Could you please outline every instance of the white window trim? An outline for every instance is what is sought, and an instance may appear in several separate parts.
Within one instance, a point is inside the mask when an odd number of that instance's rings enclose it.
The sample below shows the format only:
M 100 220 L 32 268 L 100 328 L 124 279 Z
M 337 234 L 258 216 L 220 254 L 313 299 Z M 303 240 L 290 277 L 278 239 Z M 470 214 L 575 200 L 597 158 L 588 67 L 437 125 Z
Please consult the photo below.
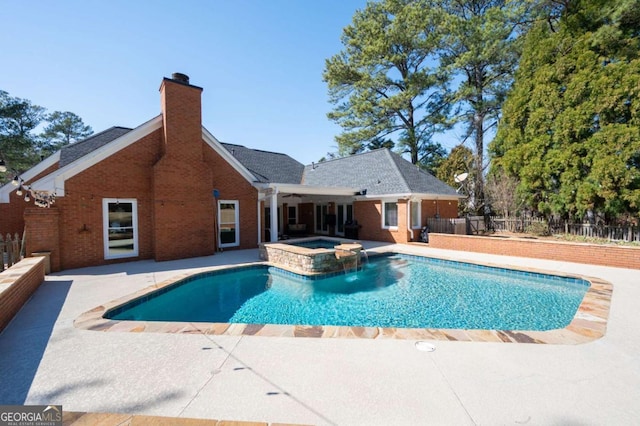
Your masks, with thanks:
M 217 211 L 218 237 L 218 241 L 220 241 L 220 248 L 236 247 L 240 245 L 240 238 L 239 215 L 239 200 L 218 200 Z M 220 208 L 221 204 L 234 204 L 235 206 L 234 210 L 235 216 L 234 218 L 235 222 L 235 243 L 221 243 L 221 210 Z
M 422 218 L 421 212 L 422 200 L 418 200 L 416 201 L 411 201 L 411 205 L 412 207 L 415 203 L 417 206 L 417 217 L 419 218 L 417 227 L 413 225 L 413 220 L 414 218 L 412 214 L 411 215 L 411 228 L 414 229 L 421 229 L 422 227 L 421 223 L 422 221 L 421 216 Z
M 135 257 L 139 256 L 138 234 L 137 205 L 137 199 L 103 198 L 103 230 L 104 252 L 104 260 Z M 108 232 L 109 228 L 108 209 L 108 203 L 132 203 L 132 216 L 133 238 L 134 248 L 133 252 L 119 255 L 109 255 L 109 236 Z
M 392 226 L 386 226 L 385 224 L 386 208 L 386 203 L 395 203 L 396 205 L 397 212 L 398 210 L 398 200 L 396 199 L 384 199 L 382 200 L 381 201 L 381 228 L 394 231 L 398 230 L 398 225 Z M 399 224 L 399 217 L 397 217 L 397 220 Z

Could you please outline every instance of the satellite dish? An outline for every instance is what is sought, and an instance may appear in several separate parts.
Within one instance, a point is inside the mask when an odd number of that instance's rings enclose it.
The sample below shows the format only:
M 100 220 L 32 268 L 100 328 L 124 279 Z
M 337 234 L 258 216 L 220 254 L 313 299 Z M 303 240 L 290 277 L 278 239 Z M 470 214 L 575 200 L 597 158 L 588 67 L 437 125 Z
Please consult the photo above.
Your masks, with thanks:
M 460 183 L 464 182 L 467 178 L 469 173 L 465 172 L 454 176 L 454 179 L 456 183 Z

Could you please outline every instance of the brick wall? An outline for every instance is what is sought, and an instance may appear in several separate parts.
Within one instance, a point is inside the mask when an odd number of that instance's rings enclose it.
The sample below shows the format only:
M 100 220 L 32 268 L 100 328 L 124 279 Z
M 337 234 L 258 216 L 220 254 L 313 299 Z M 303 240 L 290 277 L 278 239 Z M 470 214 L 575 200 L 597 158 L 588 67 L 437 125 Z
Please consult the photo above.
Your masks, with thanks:
M 164 78 L 160 90 L 163 122 L 162 133 L 162 157 L 153 167 L 153 196 L 155 200 L 153 241 L 156 260 L 167 260 L 208 255 L 215 253 L 214 212 L 214 199 L 211 191 L 212 173 L 211 166 L 204 161 L 205 146 L 202 140 L 201 111 L 201 88 Z
M 198 161 L 184 161 L 178 157 L 165 156 L 159 163 L 154 166 L 153 183 L 153 194 L 155 201 L 154 232 L 153 240 L 156 260 L 165 260 L 208 255 L 215 253 L 214 212 L 214 200 L 211 187 L 212 173 L 210 166 L 205 163 L 202 158 Z
M 60 238 L 61 268 L 65 269 L 141 259 L 153 258 L 153 228 L 154 204 L 152 186 L 152 166 L 160 158 L 161 130 L 157 130 L 131 145 L 67 180 L 65 184 L 65 196 L 58 199 L 54 206 L 60 210 Z M 104 198 L 136 199 L 138 212 L 138 233 L 139 257 L 113 260 L 104 260 L 103 211 L 102 203 Z
M 4 329 L 44 280 L 44 257 L 35 257 L 31 258 L 25 258 L 7 270 L 0 273 L 0 333 Z
M 26 208 L 35 206 L 33 200 L 29 202 L 24 202 L 24 193 L 20 196 L 16 195 L 17 186 L 9 196 L 10 203 L 0 203 L 0 231 L 4 236 L 8 233 L 14 234 L 17 233 L 21 235 L 24 231 L 24 213 Z M 59 168 L 59 164 L 60 163 L 56 163 L 24 184 L 28 185 Z
M 214 189 L 219 190 L 219 200 L 238 200 L 239 206 L 240 246 L 235 249 L 243 249 L 256 248 L 258 239 L 258 213 L 257 208 L 258 192 L 249 182 L 218 154 L 207 146 L 205 152 L 205 160 L 212 171 L 212 176 L 208 184 L 207 194 L 210 200 L 215 201 L 212 194 Z M 264 228 L 269 228 L 268 224 L 264 225 L 264 214 L 261 219 Z M 233 249 L 235 248 L 225 248 L 225 250 Z M 213 229 L 213 224 L 210 229 Z
M 50 266 L 52 271 L 57 271 L 61 270 L 61 256 L 59 227 L 60 221 L 60 209 L 56 207 L 48 208 L 30 207 L 25 210 L 24 216 L 26 224 L 25 229 L 25 252 L 27 257 L 35 252 L 50 251 Z
M 359 230 L 359 239 L 400 243 L 409 242 L 409 235 L 407 225 L 407 204 L 406 200 L 398 200 L 398 225 L 397 229 L 382 229 L 382 205 L 380 200 L 372 200 L 370 201 L 358 201 L 354 203 L 354 218 L 361 227 Z
M 402 199 L 398 201 L 398 228 L 391 230 L 382 228 L 382 206 L 381 201 L 377 200 L 363 201 L 358 201 L 354 203 L 354 217 L 361 226 L 359 234 L 359 239 L 399 243 L 405 243 L 411 241 L 411 233 L 407 225 L 407 210 L 408 206 L 407 201 Z M 421 225 L 426 224 L 427 218 L 431 218 L 436 216 L 436 214 L 443 218 L 457 218 L 458 201 L 438 200 L 422 200 L 421 205 Z M 419 237 L 420 229 L 413 229 L 413 240 L 416 241 Z
M 439 234 L 431 233 L 429 237 L 429 246 L 436 248 L 514 256 L 554 260 L 635 269 L 640 269 L 640 247 L 616 246 L 574 243 L 537 240 L 513 239 L 505 239 L 498 237 L 488 237 Z

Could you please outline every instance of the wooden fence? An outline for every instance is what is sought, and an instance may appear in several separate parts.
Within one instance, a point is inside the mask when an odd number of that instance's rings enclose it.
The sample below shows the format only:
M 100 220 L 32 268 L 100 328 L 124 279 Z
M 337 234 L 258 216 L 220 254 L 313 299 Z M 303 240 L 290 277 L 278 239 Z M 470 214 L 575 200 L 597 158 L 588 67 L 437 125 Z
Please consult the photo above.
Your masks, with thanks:
M 560 220 L 554 220 L 548 221 L 544 219 L 536 218 L 511 218 L 491 217 L 489 228 L 497 232 L 526 232 L 531 225 L 539 223 L 547 225 L 550 234 L 566 234 L 590 238 L 596 238 L 605 239 L 611 241 L 640 242 L 640 227 L 631 225 L 624 226 L 602 225 L 595 225 L 587 223 L 571 223 Z
M 535 223 L 546 223 L 546 220 L 542 219 L 525 217 L 513 218 L 507 218 L 491 216 L 493 217 L 490 217 L 489 228 L 496 232 L 507 232 L 524 233 L 528 227 Z
M 20 235 L 16 233 L 13 237 L 8 233 L 4 238 L 0 233 L 0 271 L 10 267 L 22 259 L 21 250 L 21 240 Z
M 541 218 L 522 217 L 516 218 L 490 217 L 485 223 L 485 218 L 481 216 L 452 219 L 434 218 L 427 219 L 427 225 L 430 233 L 439 233 L 464 235 L 483 234 L 487 230 L 499 232 L 525 233 L 533 225 L 546 227 L 551 235 L 566 234 L 588 238 L 597 238 L 611 241 L 640 242 L 640 227 L 631 225 L 623 226 L 584 224 L 580 223 L 571 223 L 561 220 L 554 220 L 548 221 Z

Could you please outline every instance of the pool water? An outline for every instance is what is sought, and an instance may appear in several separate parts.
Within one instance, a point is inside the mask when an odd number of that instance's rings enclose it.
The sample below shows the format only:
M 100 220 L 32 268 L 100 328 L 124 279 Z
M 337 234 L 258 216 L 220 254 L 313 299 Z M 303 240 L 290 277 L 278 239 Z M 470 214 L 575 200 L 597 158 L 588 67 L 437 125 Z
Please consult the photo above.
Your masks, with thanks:
M 287 242 L 287 244 L 299 247 L 314 249 L 322 248 L 327 249 L 332 249 L 336 246 L 341 244 L 341 242 L 322 239 L 316 239 L 312 240 L 293 242 Z
M 373 327 L 532 330 L 548 330 L 566 327 L 571 322 L 589 286 L 589 282 L 575 278 L 569 278 L 411 256 L 395 255 L 372 258 L 362 269 L 319 279 L 309 279 L 271 267 L 262 266 L 200 274 L 138 300 L 108 311 L 104 317 L 119 320 L 133 320 L 270 324 L 354 326 Z

